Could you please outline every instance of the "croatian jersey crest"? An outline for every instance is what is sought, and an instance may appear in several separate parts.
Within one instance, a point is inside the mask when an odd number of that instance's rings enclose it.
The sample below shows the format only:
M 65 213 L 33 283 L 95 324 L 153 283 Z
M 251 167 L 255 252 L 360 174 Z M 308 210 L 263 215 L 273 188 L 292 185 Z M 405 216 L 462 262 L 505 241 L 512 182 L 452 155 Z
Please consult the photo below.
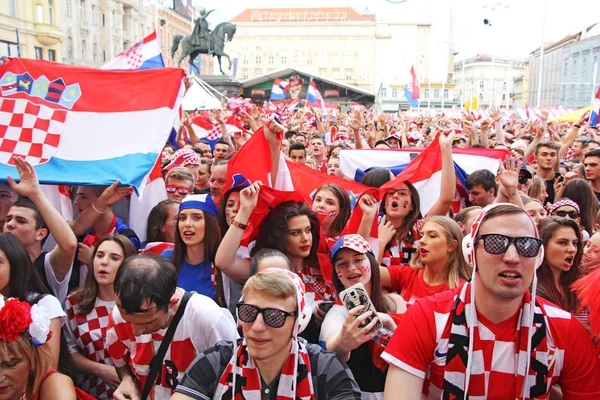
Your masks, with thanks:
M 0 79 L 0 163 L 13 165 L 12 156 L 17 155 L 22 157 L 33 165 L 45 164 L 55 153 L 58 149 L 67 116 L 69 111 L 81 96 L 81 91 L 78 83 L 67 85 L 61 77 L 50 81 L 43 75 L 34 80 L 28 72 L 20 74 L 6 72 Z

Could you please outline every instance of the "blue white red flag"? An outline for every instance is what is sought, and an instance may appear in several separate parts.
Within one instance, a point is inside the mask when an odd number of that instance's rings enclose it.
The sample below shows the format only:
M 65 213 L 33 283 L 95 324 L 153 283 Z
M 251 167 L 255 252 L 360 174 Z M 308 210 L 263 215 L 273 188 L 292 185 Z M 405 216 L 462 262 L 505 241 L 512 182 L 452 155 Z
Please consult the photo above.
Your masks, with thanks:
M 437 138 L 425 149 L 389 150 L 344 150 L 340 152 L 340 169 L 345 176 L 360 182 L 365 174 L 373 169 L 384 167 L 390 169 L 395 176 L 403 175 L 401 179 L 412 182 L 419 192 L 421 200 L 421 211 L 424 216 L 438 199 L 441 182 L 441 154 Z M 453 157 L 457 181 L 457 188 L 466 195 L 465 183 L 469 174 L 479 169 L 487 169 L 496 174 L 499 167 L 499 162 L 507 158 L 510 154 L 508 150 L 488 149 L 453 149 Z
M 122 184 L 134 186 L 138 191 L 142 191 L 148 175 L 159 156 L 175 119 L 184 91 L 182 70 L 173 68 L 141 71 L 107 71 L 71 66 L 44 61 L 10 58 L 0 69 L 0 82 L 17 81 L 17 92 L 0 94 L 0 176 L 18 176 L 11 160 L 13 155 L 21 156 L 34 165 L 41 183 L 48 184 L 108 185 L 119 179 Z M 159 87 L 152 82 L 161 81 Z
M 405 88 L 405 96 L 408 102 L 411 107 L 416 107 L 420 104 L 418 100 L 420 97 L 420 90 L 419 86 L 413 66 L 411 66 L 410 77 L 408 82 Z
M 121 53 L 101 67 L 103 69 L 121 70 L 134 69 L 144 69 L 161 68 L 165 66 L 162 56 L 160 45 L 155 32 L 153 32 L 141 41 L 133 45 L 132 47 Z
M 309 106 L 316 107 L 320 108 L 325 114 L 326 110 L 325 103 L 319 91 L 318 90 L 314 81 L 310 81 L 306 97 L 306 101 Z
M 289 87 L 289 82 L 276 78 L 274 81 L 270 96 L 270 100 L 276 100 L 274 101 L 283 100 L 286 98 L 286 92 L 288 91 Z
M 590 126 L 593 127 L 597 126 L 598 124 L 600 112 L 600 87 L 599 87 L 595 98 L 594 99 L 590 116 Z

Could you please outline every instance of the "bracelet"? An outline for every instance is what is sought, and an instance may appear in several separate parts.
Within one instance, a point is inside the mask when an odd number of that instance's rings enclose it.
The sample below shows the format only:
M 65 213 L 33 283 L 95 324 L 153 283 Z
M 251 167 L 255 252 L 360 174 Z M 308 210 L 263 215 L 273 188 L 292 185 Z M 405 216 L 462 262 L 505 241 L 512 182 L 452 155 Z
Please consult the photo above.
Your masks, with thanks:
M 232 219 L 230 223 L 231 226 L 234 226 L 243 230 L 245 230 L 247 226 L 249 225 L 240 223 L 234 219 Z
M 581 126 L 577 124 L 572 125 L 577 128 L 581 128 Z
M 95 211 L 100 214 L 102 214 L 106 212 L 106 208 L 104 211 L 100 211 L 95 207 L 95 203 L 94 201 L 91 205 L 91 206 L 93 209 Z

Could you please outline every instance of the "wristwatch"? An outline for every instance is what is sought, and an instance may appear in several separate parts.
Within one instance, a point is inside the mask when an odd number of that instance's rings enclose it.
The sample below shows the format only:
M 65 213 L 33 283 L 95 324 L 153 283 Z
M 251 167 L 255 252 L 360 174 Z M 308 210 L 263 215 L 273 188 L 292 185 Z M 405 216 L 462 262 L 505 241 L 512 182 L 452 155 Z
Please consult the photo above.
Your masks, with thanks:
M 248 225 L 240 223 L 234 219 L 232 219 L 230 225 L 241 229 L 244 230 L 246 229 Z

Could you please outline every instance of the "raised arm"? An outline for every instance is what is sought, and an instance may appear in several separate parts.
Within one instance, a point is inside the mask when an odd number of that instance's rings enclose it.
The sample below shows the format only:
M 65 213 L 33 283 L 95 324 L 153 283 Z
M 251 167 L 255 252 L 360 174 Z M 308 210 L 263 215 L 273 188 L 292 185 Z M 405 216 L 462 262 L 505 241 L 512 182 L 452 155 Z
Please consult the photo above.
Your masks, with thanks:
M 238 282 L 244 282 L 250 275 L 250 264 L 248 260 L 236 257 L 237 250 L 239 249 L 244 230 L 238 226 L 231 224 L 220 244 L 215 257 L 215 266 L 231 278 Z M 257 205 L 261 182 L 257 181 L 250 186 L 243 189 L 240 193 L 240 208 L 234 220 L 239 224 L 243 225 L 247 225 L 252 213 Z
M 585 123 L 589 117 L 591 111 L 586 111 L 581 117 L 577 123 L 573 125 L 573 127 L 569 133 L 564 139 L 560 147 L 559 152 L 559 159 L 563 157 L 567 152 L 569 148 L 570 148 L 577 137 L 580 129 L 581 125 Z
M 502 115 L 498 106 L 492 106 L 491 110 L 492 114 L 492 117 L 495 123 L 495 130 L 497 143 L 500 144 L 504 145 L 505 143 L 505 133 L 502 127 L 501 121 L 502 119 Z
M 442 170 L 440 196 L 436 202 L 429 211 L 427 215 L 429 216 L 438 215 L 446 215 L 454 200 L 456 189 L 456 177 L 452 155 L 452 145 L 455 135 L 453 130 L 448 135 L 440 134 L 439 140 L 442 156 Z
M 500 184 L 497 197 L 495 203 L 509 202 L 518 206 L 524 208 L 522 200 L 518 193 L 518 178 L 521 164 L 517 158 L 509 158 L 506 162 L 506 168 L 503 163 L 500 163 L 500 168 L 497 177 Z
M 72 265 L 77 247 L 77 240 L 68 224 L 63 217 L 52 205 L 41 190 L 36 172 L 31 164 L 20 157 L 13 157 L 21 181 L 17 184 L 11 176 L 7 177 L 9 185 L 18 194 L 29 198 L 37 207 L 40 215 L 57 243 L 56 247 L 52 251 L 50 255 L 51 264 L 56 278 L 59 282 L 63 281 L 70 269 Z

